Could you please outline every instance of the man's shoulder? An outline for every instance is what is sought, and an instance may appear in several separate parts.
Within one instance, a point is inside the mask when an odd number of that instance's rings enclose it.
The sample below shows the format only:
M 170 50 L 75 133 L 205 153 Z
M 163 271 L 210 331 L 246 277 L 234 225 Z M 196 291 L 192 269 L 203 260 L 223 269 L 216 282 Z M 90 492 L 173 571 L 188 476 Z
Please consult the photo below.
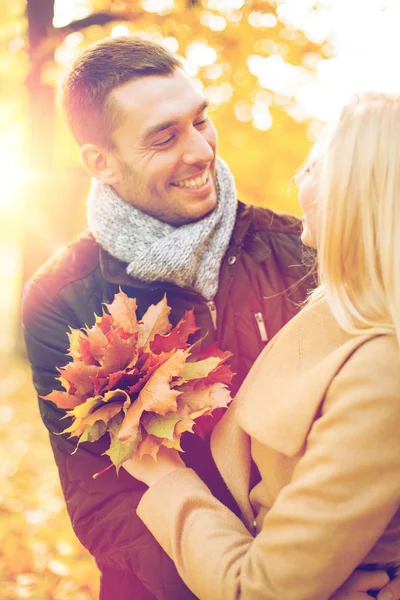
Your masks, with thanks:
M 286 276 L 297 281 L 301 280 L 306 276 L 310 275 L 310 280 L 304 280 L 305 286 L 314 287 L 315 283 L 311 274 L 311 267 L 314 263 L 312 250 L 306 249 L 301 240 L 302 224 L 300 219 L 292 215 L 275 212 L 267 208 L 251 205 L 244 205 L 240 202 L 236 229 L 232 239 L 234 244 L 244 248 L 247 252 L 258 264 L 265 260 L 270 278 L 272 265 L 274 263 L 276 275 L 281 278 Z
M 301 220 L 296 216 L 281 212 L 274 211 L 268 208 L 239 202 L 239 206 L 237 222 L 239 226 L 242 222 L 246 221 L 249 229 L 254 233 L 261 231 L 267 231 L 279 233 L 284 233 L 299 236 L 302 230 Z
M 77 239 L 66 246 L 57 250 L 38 270 L 30 280 L 27 287 L 39 287 L 48 296 L 55 296 L 66 286 L 76 281 L 84 279 L 96 270 L 99 264 L 99 247 L 92 235 L 88 232 L 84 232 Z

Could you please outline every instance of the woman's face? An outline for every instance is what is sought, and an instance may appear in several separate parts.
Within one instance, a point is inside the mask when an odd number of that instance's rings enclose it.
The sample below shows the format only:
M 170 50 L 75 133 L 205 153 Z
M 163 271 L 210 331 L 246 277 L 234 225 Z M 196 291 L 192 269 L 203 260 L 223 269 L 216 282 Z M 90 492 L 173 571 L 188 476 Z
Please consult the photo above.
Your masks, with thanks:
M 317 238 L 316 233 L 316 185 L 317 181 L 316 174 L 316 163 L 314 162 L 304 168 L 296 177 L 296 183 L 298 186 L 298 197 L 299 203 L 303 211 L 302 224 L 303 222 L 303 231 L 301 237 L 303 243 L 307 246 L 314 248 L 316 248 L 316 242 Z

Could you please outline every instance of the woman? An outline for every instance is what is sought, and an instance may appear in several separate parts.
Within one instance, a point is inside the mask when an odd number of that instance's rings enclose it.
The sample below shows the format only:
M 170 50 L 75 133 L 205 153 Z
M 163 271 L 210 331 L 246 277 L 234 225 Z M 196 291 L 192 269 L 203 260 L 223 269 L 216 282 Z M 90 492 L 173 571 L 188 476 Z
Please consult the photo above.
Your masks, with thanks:
M 344 107 L 337 122 L 323 132 L 299 178 L 299 201 L 304 213 L 303 243 L 318 248 L 320 285 L 302 311 L 273 340 L 258 359 L 226 415 L 213 432 L 212 445 L 214 459 L 241 510 L 241 520 L 218 502 L 192 470 L 185 468 L 176 451 L 165 451 L 158 463 L 133 460 L 126 464 L 127 471 L 150 486 L 138 507 L 138 514 L 174 561 L 184 581 L 201 600 L 323 600 L 330 599 L 356 567 L 394 569 L 400 564 L 400 265 L 400 97 L 381 94 L 363 94 Z M 254 479 L 251 458 L 258 468 L 260 477 Z M 354 592 L 350 592 L 349 598 L 361 597 Z

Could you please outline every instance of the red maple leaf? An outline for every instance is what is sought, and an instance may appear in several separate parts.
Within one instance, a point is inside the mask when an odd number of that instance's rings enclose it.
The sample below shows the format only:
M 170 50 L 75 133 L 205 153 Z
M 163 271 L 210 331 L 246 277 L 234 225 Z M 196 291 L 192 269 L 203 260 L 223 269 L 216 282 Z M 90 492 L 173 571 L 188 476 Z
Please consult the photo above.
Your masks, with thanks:
M 169 352 L 175 349 L 183 349 L 187 348 L 188 344 L 187 342 L 190 335 L 194 333 L 199 329 L 195 321 L 194 313 L 193 309 L 189 311 L 186 311 L 183 317 L 172 331 L 167 335 L 163 335 L 157 334 L 149 345 L 153 353 L 158 354 L 165 352 Z

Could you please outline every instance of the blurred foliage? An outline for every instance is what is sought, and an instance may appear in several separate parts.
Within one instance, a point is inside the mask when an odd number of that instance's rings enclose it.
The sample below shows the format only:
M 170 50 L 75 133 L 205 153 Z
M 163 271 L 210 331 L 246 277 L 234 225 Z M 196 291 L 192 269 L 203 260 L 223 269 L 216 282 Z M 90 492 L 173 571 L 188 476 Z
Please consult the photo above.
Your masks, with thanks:
M 23 284 L 54 250 L 72 239 L 85 227 L 84 202 L 89 182 L 80 164 L 78 148 L 55 106 L 56 88 L 73 61 L 87 46 L 108 36 L 133 34 L 164 43 L 184 59 L 186 70 L 194 76 L 210 101 L 210 113 L 219 133 L 219 153 L 227 161 L 235 175 L 239 196 L 242 200 L 286 212 L 299 213 L 295 187 L 289 185 L 296 170 L 302 163 L 310 145 L 310 139 L 318 128 L 301 109 L 297 98 L 302 87 L 313 81 L 317 64 L 331 54 L 329 42 L 315 43 L 289 21 L 284 9 L 285 0 L 3 0 L 0 6 L 0 125 L 2 129 L 0 144 L 0 175 L 4 180 L 19 168 L 12 206 L 0 200 L 2 243 L 19 239 Z M 305 3 L 304 10 L 312 16 L 319 6 L 317 1 Z
M 324 50 L 307 39 L 303 32 L 294 30 L 277 19 L 275 3 L 263 0 L 248 2 L 229 0 L 178 1 L 174 3 L 168 0 L 145 0 L 142 4 L 147 10 L 136 8 L 140 3 L 98 1 L 85 4 L 94 18 L 97 11 L 104 15 L 121 15 L 121 21 L 111 21 L 103 26 L 93 24 L 78 32 L 68 34 L 56 50 L 56 64 L 52 63 L 46 73 L 47 79 L 55 84 L 74 58 L 88 45 L 106 36 L 131 33 L 162 42 L 187 60 L 187 70 L 201 82 L 205 93 L 211 102 L 210 113 L 219 133 L 219 152 L 226 160 L 235 174 L 240 195 L 245 200 L 280 210 L 298 212 L 296 194 L 288 189 L 288 182 L 304 158 L 310 144 L 306 134 L 308 123 L 294 119 L 296 100 L 294 96 L 278 94 L 262 86 L 258 77 L 250 72 L 248 60 L 251 55 L 264 59 L 273 55 L 302 70 L 304 79 L 314 77 L 314 66 Z M 76 144 L 69 138 L 71 145 L 69 152 L 64 145 L 68 135 L 57 136 L 59 142 L 63 140 L 64 153 L 58 145 L 57 159 L 61 164 L 66 157 L 77 156 Z M 268 130 L 261 130 L 254 124 L 258 114 L 258 121 L 266 120 L 260 126 Z
M 139 1 L 105 0 L 31 0 L 33 14 L 52 4 L 55 10 L 54 24 L 31 54 L 31 64 L 29 68 L 26 19 L 24 15 L 25 3 L 21 0 L 6 1 L 1 16 L 1 38 L 8 43 L 2 45 L 1 67 L 7 84 L 0 92 L 3 118 L 22 124 L 28 119 L 24 81 L 34 61 L 40 61 L 40 77 L 43 84 L 55 87 L 74 59 L 86 46 L 107 36 L 131 33 L 163 42 L 187 60 L 187 70 L 198 78 L 211 102 L 211 114 L 220 135 L 220 153 L 227 161 L 235 174 L 240 195 L 245 200 L 277 209 L 298 212 L 295 192 L 288 190 L 288 183 L 310 147 L 307 132 L 309 125 L 298 112 L 294 88 L 283 94 L 270 89 L 250 65 L 248 57 L 263 59 L 273 56 L 282 70 L 282 78 L 287 77 L 282 65 L 296 66 L 303 81 L 313 79 L 316 63 L 330 53 L 327 42 L 322 47 L 307 39 L 304 33 L 279 19 L 279 6 L 285 2 L 262 0 L 146 0 Z M 79 166 L 78 148 L 58 115 L 55 121 L 52 172 Z M 37 156 L 41 154 L 41 140 L 37 138 L 32 142 Z
M 301 83 L 313 80 L 317 63 L 330 55 L 328 43 L 317 45 L 281 17 L 279 9 L 285 0 L 39 0 L 0 0 L 0 176 L 6 188 L 0 196 L 0 283 L 8 286 L 12 281 L 14 291 L 0 295 L 0 312 L 6 320 L 15 315 L 20 286 L 14 272 L 20 263 L 24 280 L 58 247 L 76 235 L 84 225 L 84 199 L 89 181 L 80 165 L 78 147 L 57 112 L 53 115 L 55 88 L 75 57 L 88 45 L 110 35 L 135 34 L 163 43 L 184 58 L 188 72 L 196 77 L 211 102 L 210 114 L 219 132 L 219 153 L 227 161 L 235 175 L 240 199 L 284 211 L 298 213 L 296 191 L 287 185 L 307 153 L 312 135 L 319 125 L 305 119 L 298 107 L 296 84 L 283 86 L 288 73 Z M 38 600 L 84 600 L 96 598 L 98 577 L 95 563 L 76 540 L 67 517 L 46 432 L 41 424 L 27 365 L 7 354 L 0 363 L 0 451 L 3 458 L 0 468 L 0 600 L 27 598 Z M 275 76 L 276 86 L 269 86 L 261 72 L 270 56 L 281 71 Z M 30 24 L 26 14 L 27 5 L 30 9 Z M 307 10 L 318 10 L 316 3 Z
M 165 44 L 183 58 L 186 70 L 195 77 L 211 103 L 209 111 L 219 133 L 219 153 L 226 160 L 235 176 L 239 195 L 242 200 L 286 212 L 299 213 L 295 186 L 290 185 L 293 175 L 303 161 L 319 124 L 310 120 L 299 99 L 310 95 L 318 64 L 331 56 L 331 45 L 325 40 L 312 41 L 289 20 L 286 0 L 1 0 L 0 6 L 0 124 L 2 135 L 0 142 L 0 177 L 7 187 L 0 196 L 0 256 L 14 256 L 18 246 L 23 284 L 56 249 L 74 238 L 85 226 L 85 198 L 90 181 L 80 164 L 78 148 L 55 106 L 56 89 L 61 78 L 85 47 L 108 36 L 131 34 L 148 38 Z M 305 18 L 312 19 L 327 0 L 300 0 Z M 0 267 L 0 285 L 4 278 L 10 281 L 10 274 L 3 275 Z
M 28 366 L 23 360 L 2 356 L 0 363 L 0 454 L 2 458 L 0 466 L 0 537 L 1 541 L 0 556 L 0 600 L 14 600 L 25 598 L 36 600 L 93 600 L 98 598 L 98 571 L 93 559 L 80 544 L 73 533 L 65 508 L 58 477 L 46 431 L 41 423 Z

